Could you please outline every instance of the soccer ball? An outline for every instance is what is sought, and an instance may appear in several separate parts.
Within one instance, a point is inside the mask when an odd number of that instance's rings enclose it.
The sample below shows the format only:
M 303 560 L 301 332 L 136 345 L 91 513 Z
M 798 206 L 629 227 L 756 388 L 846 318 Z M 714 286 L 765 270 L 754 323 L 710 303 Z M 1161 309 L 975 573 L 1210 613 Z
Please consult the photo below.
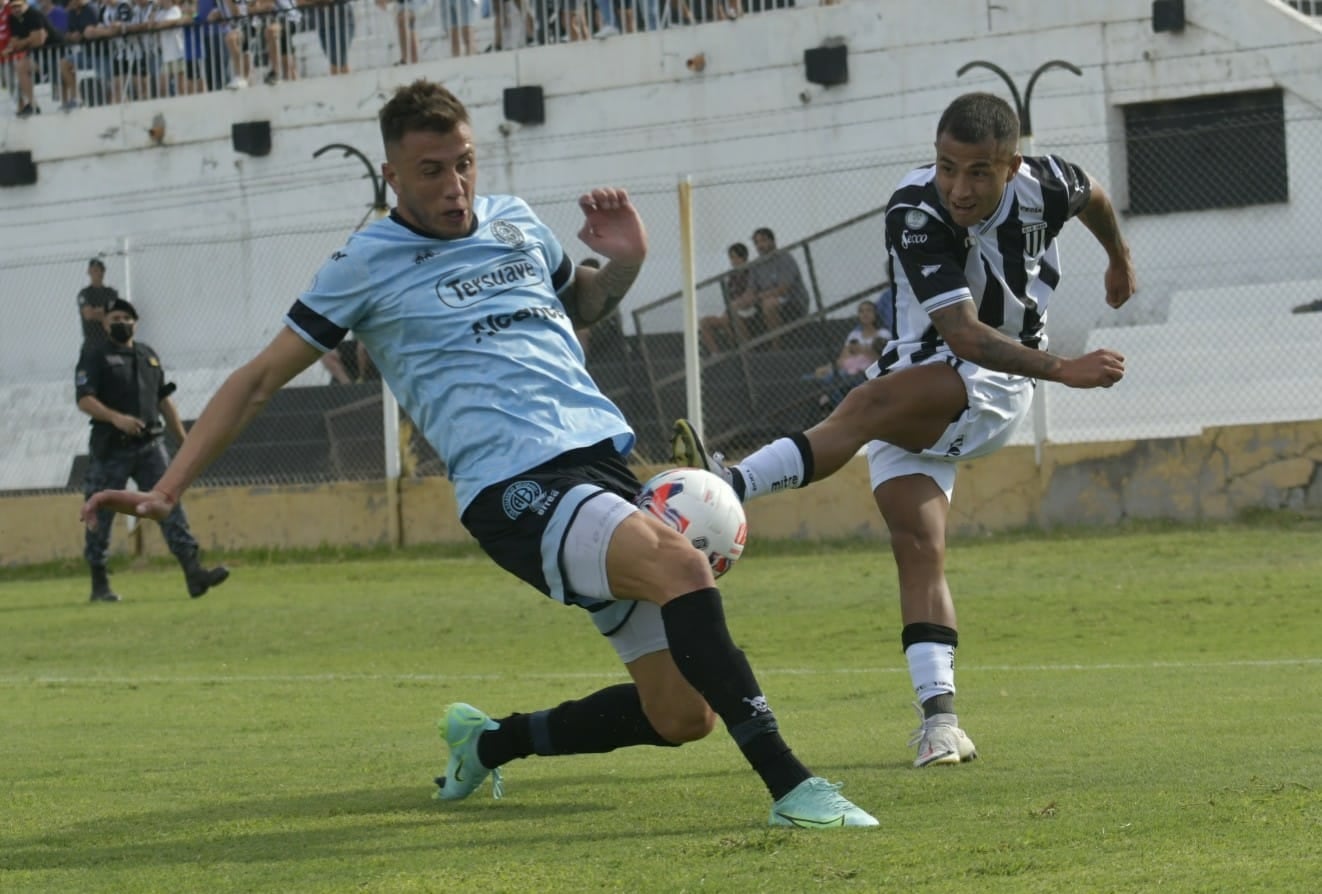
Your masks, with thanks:
M 747 533 L 746 517 L 742 506 L 732 488 L 718 476 L 708 471 L 690 468 L 667 470 L 651 478 L 642 488 L 635 500 L 638 506 L 681 533 L 699 550 L 707 556 L 716 578 L 726 573 L 743 552 Z

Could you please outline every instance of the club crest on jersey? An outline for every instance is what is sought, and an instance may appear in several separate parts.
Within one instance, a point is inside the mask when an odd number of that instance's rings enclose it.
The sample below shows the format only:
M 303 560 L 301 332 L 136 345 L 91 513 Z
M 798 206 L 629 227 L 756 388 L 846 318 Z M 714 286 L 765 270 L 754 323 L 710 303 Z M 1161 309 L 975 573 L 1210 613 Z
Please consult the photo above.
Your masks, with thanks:
M 1045 221 L 1031 224 L 1025 224 L 1022 228 L 1025 244 L 1025 254 L 1029 256 L 1036 256 L 1042 252 L 1045 246 L 1048 225 Z
M 928 215 L 920 209 L 912 208 L 905 213 L 903 221 L 906 228 L 913 230 L 921 229 L 925 226 L 928 220 Z
M 502 509 L 511 520 L 516 520 L 523 512 L 531 511 L 539 515 L 544 515 L 552 503 L 559 495 L 559 490 L 544 491 L 540 484 L 531 480 L 521 480 L 511 483 L 502 494 Z
M 529 288 L 541 284 L 545 278 L 543 266 L 530 254 L 525 252 L 510 252 L 484 265 L 476 267 L 466 267 L 445 273 L 435 286 L 438 297 L 447 306 L 458 309 L 470 307 L 481 301 L 521 288 Z
M 502 219 L 498 219 L 491 222 L 490 227 L 491 234 L 499 241 L 512 247 L 521 246 L 525 241 L 524 235 L 518 226 Z

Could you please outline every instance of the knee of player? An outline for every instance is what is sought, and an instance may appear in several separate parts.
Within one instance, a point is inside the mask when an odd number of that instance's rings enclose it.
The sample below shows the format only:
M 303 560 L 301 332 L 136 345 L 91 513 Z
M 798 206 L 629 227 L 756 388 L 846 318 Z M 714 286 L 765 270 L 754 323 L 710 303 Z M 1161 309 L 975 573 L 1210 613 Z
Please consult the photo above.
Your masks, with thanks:
M 924 526 L 915 526 L 909 529 L 898 525 L 892 527 L 890 532 L 892 549 L 897 561 L 926 562 L 943 561 L 945 546 L 944 532 L 940 530 L 930 530 Z
M 669 743 L 677 745 L 700 740 L 709 735 L 716 728 L 717 718 L 713 711 L 704 703 L 693 705 L 659 718 L 649 718 L 658 734 Z

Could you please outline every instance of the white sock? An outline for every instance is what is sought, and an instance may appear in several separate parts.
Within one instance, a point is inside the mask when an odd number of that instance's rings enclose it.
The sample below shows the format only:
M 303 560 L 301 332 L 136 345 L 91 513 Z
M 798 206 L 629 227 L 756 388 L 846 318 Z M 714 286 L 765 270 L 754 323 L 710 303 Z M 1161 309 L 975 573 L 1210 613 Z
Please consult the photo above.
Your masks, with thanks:
M 929 642 L 918 642 L 908 647 L 905 651 L 912 683 L 919 705 L 938 694 L 955 694 L 954 669 L 955 648 L 951 645 Z
M 802 485 L 804 474 L 803 458 L 799 448 L 791 438 L 785 436 L 757 450 L 735 466 L 744 479 L 744 502 L 775 492 L 797 488 Z

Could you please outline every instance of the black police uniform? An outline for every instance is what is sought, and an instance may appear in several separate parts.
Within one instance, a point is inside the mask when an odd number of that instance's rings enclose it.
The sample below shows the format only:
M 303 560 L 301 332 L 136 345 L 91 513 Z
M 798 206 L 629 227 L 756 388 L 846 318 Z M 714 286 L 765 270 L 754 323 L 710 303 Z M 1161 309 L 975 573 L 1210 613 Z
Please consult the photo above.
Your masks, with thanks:
M 99 308 L 104 311 L 119 299 L 118 292 L 113 287 L 88 285 L 78 292 L 77 302 L 81 316 L 82 308 L 89 306 Z M 101 319 L 81 319 L 84 342 L 96 344 L 108 341 Z
M 173 393 L 175 386 L 167 381 L 159 357 L 150 346 L 136 341 L 130 347 L 108 339 L 98 343 L 84 342 L 76 373 L 76 399 L 91 395 L 108 408 L 139 419 L 145 424 L 140 436 L 126 435 L 109 422 L 92 419 L 89 447 L 90 460 L 83 484 L 86 498 L 99 491 L 123 489 L 131 477 L 141 491 L 152 491 L 169 464 L 159 403 Z M 189 528 L 182 506 L 178 504 L 160 524 L 168 547 L 184 569 L 190 595 L 197 598 L 229 575 L 223 567 L 208 570 L 200 567 L 198 545 Z M 92 571 L 94 601 L 118 601 L 106 582 L 106 555 L 114 513 L 107 510 L 98 513 L 96 526 L 85 531 L 85 558 Z M 125 309 L 137 320 L 131 303 L 117 298 L 106 310 Z

